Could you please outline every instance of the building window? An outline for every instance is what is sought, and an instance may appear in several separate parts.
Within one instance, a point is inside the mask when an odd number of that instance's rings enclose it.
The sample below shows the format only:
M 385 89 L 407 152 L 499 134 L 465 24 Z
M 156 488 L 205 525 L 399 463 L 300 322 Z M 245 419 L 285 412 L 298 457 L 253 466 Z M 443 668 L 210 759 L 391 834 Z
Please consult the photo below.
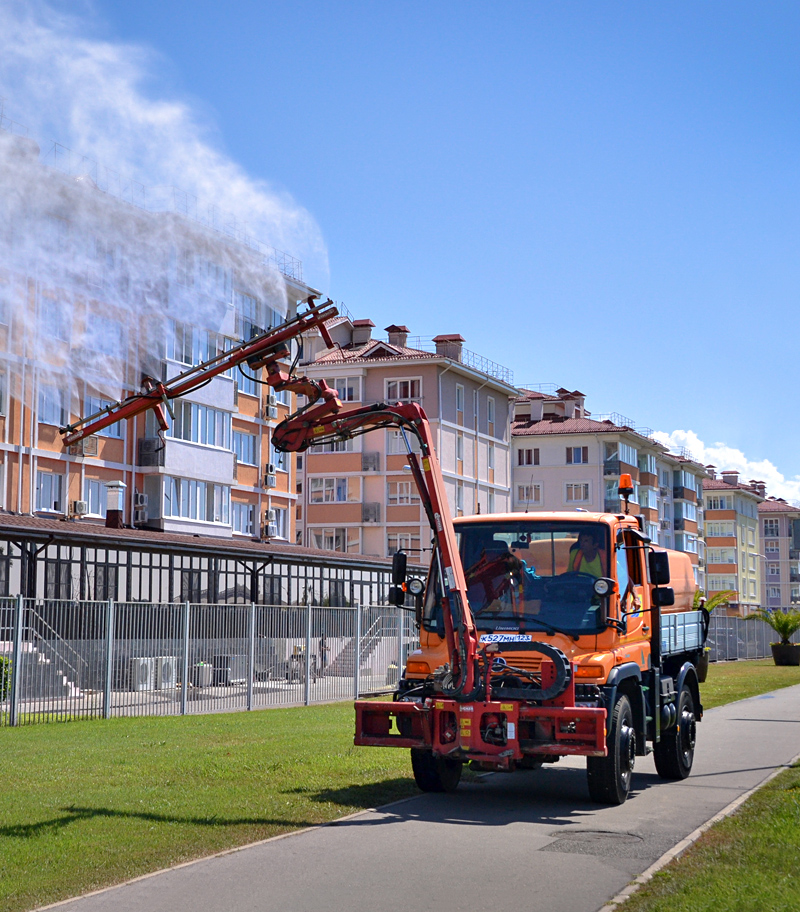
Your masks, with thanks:
M 566 447 L 566 464 L 570 465 L 575 464 L 588 464 L 589 459 L 587 446 L 581 447 Z
M 245 535 L 253 536 L 254 532 L 254 519 L 255 507 L 251 504 L 231 502 L 231 515 L 233 532 Z
M 63 490 L 63 476 L 54 473 L 38 470 L 36 478 L 36 511 L 65 512 L 62 498 Z
M 38 401 L 38 419 L 40 423 L 62 426 L 67 423 L 67 414 L 65 406 L 66 391 L 59 387 L 47 385 L 40 386 Z
M 164 516 L 225 524 L 229 524 L 230 502 L 230 487 L 188 479 L 169 476 L 165 476 L 164 495 Z
M 309 542 L 312 547 L 322 550 L 335 551 L 343 553 L 358 553 L 360 549 L 360 534 L 358 529 L 340 528 L 326 528 L 322 529 L 309 529 Z
M 309 502 L 313 504 L 324 503 L 352 503 L 361 501 L 361 479 L 359 475 L 352 477 L 318 477 L 309 479 Z
M 387 556 L 391 557 L 399 551 L 414 552 L 419 552 L 420 548 L 420 539 L 418 533 L 402 532 L 389 534 L 387 537 Z
M 779 530 L 779 519 L 764 519 L 764 537 L 778 537 L 780 533 Z
M 779 600 L 781 595 L 780 587 L 770 586 L 767 590 L 768 597 L 773 600 Z
M 767 575 L 771 577 L 780 577 L 780 567 L 779 563 L 769 562 L 767 565 Z
M 341 377 L 327 378 L 326 381 L 329 387 L 336 390 L 339 398 L 342 402 L 349 401 L 361 401 L 361 378 L 357 376 L 355 377 Z
M 732 564 L 736 563 L 736 553 L 734 548 L 707 548 L 707 562 L 710 564 Z
M 464 487 L 462 482 L 457 482 L 456 487 L 456 510 L 457 516 L 462 516 L 464 512 Z
M 174 421 L 169 418 L 170 428 L 166 431 L 167 436 L 208 446 L 230 449 L 231 443 L 231 417 L 230 413 L 178 399 L 174 401 L 173 408 L 175 416 Z
M 495 490 L 489 490 L 488 495 L 488 513 L 495 513 Z
M 415 378 L 413 379 L 391 380 L 386 380 L 386 398 L 392 403 L 399 401 L 406 402 L 415 401 L 419 401 L 421 397 L 421 379 Z
M 257 454 L 257 435 L 235 431 L 233 433 L 233 450 L 236 455 L 238 464 L 258 465 Z
M 733 521 L 724 521 L 722 522 L 717 521 L 707 523 L 707 537 L 735 537 L 734 525 Z
M 91 396 L 87 396 L 85 400 L 85 415 L 89 416 L 98 412 L 113 403 L 109 400 Z M 121 422 L 116 422 L 96 433 L 100 436 L 104 436 L 118 439 L 122 437 L 122 431 Z
M 720 495 L 709 495 L 707 501 L 707 510 L 725 510 L 732 509 L 732 499 L 730 496 Z
M 241 340 L 247 341 L 264 331 L 262 317 L 260 311 L 259 301 L 254 297 L 237 291 L 234 296 L 236 317 L 236 333 Z
M 42 297 L 40 301 L 39 316 L 39 330 L 41 335 L 49 340 L 55 340 L 63 342 L 70 342 L 70 321 L 68 315 L 70 309 L 62 301 L 47 297 Z
M 495 436 L 495 399 L 492 397 L 487 397 L 487 433 L 491 436 Z
M 775 554 L 779 553 L 779 542 L 776 540 L 765 541 L 765 553 L 770 554 Z
M 589 501 L 589 483 L 567 483 L 565 486 L 565 503 L 583 503 Z
M 708 574 L 707 578 L 708 586 L 708 590 L 712 592 L 731 591 L 738 591 L 737 581 L 735 576 L 712 574 Z
M 488 468 L 493 471 L 495 468 L 495 445 L 492 443 L 488 443 Z
M 522 466 L 535 465 L 540 465 L 539 448 L 518 449 L 518 465 Z
M 288 525 L 288 509 L 276 507 L 274 510 L 276 531 L 277 533 L 275 537 L 284 539 L 288 539 L 289 526 Z
M 531 484 L 529 485 L 518 485 L 517 493 L 518 495 L 518 502 L 523 503 L 532 503 L 536 504 L 541 503 L 541 484 Z
M 98 480 L 86 478 L 84 482 L 84 500 L 86 501 L 89 515 L 105 517 L 107 512 L 107 490 L 102 482 Z
M 456 384 L 456 420 L 459 425 L 463 425 L 464 421 L 464 409 L 465 393 L 464 386 L 460 384 Z
M 416 453 L 420 453 L 420 446 L 418 438 L 415 435 L 407 434 L 402 431 L 388 431 L 387 446 L 387 451 L 388 455 L 407 455 L 408 451 L 406 441 L 410 444 L 412 452 Z
M 655 455 L 651 454 L 640 454 L 638 458 L 638 465 L 639 471 L 655 475 L 657 474 L 656 459 Z
M 417 504 L 421 501 L 419 495 L 413 482 L 409 481 L 398 481 L 394 482 L 390 481 L 388 484 L 387 502 L 389 506 L 410 505 Z

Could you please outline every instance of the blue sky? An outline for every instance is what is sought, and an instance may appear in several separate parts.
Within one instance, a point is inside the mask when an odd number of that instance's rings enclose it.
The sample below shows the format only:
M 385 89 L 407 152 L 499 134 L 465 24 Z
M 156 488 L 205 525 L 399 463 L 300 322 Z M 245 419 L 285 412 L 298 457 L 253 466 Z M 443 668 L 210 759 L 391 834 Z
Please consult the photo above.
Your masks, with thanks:
M 126 3 L 96 0 L 65 26 L 73 41 L 91 40 L 137 60 L 136 90 L 145 100 L 179 102 L 202 142 L 236 164 L 284 205 L 292 226 L 280 235 L 307 264 L 306 279 L 381 328 L 400 321 L 419 335 L 461 331 L 468 347 L 513 369 L 517 382 L 552 382 L 584 391 L 594 413 L 617 411 L 692 446 L 699 457 L 768 481 L 771 492 L 800 498 L 800 430 L 794 414 L 800 200 L 798 106 L 800 82 L 800 6 L 787 3 L 516 3 L 216 2 Z M 12 79 L 1 93 L 26 105 L 25 92 Z

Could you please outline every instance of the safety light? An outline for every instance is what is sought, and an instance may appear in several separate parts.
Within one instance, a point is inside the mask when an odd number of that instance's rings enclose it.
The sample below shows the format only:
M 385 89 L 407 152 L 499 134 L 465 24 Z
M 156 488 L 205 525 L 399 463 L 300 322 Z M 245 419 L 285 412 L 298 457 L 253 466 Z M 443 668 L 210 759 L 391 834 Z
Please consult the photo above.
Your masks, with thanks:
M 428 662 L 417 659 L 408 659 L 406 665 L 406 673 L 423 674 L 430 674 L 431 670 Z
M 586 664 L 577 666 L 575 674 L 577 678 L 605 678 L 605 671 L 603 665 L 591 664 Z

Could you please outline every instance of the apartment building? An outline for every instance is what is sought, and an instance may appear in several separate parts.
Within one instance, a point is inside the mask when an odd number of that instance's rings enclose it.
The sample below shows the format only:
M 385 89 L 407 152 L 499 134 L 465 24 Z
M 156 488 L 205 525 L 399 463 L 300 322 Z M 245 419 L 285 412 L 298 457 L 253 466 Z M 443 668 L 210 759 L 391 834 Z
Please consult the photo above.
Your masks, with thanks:
M 288 397 L 271 394 L 253 371 L 228 372 L 176 403 L 168 432 L 160 437 L 151 413 L 113 426 L 65 451 L 58 429 L 139 389 L 144 375 L 166 380 L 230 348 L 263 328 L 281 321 L 312 291 L 303 282 L 300 262 L 244 236 L 216 212 L 201 213 L 191 199 L 174 191 L 156 198 L 134 182 L 113 181 L 97 165 L 62 154 L 43 161 L 38 145 L 26 137 L 0 131 L 0 384 L 0 508 L 9 512 L 103 522 L 108 482 L 124 485 L 124 520 L 127 525 L 193 535 L 293 538 L 295 484 L 292 461 L 279 459 L 270 449 L 270 430 L 292 407 Z
M 705 509 L 707 572 L 707 590 L 710 595 L 723 591 L 734 592 L 727 612 L 734 615 L 746 615 L 759 606 L 762 593 L 762 565 L 765 559 L 760 546 L 759 506 L 765 499 L 765 485 L 761 482 L 740 483 L 737 471 L 723 471 L 718 478 L 713 467 L 709 466 L 710 478 L 703 483 L 703 494 Z
M 522 390 L 514 405 L 512 428 L 512 502 L 515 512 L 577 510 L 618 513 L 624 508 L 618 491 L 621 474 L 630 474 L 635 489 L 630 501 L 632 511 L 644 515 L 646 532 L 655 544 L 689 553 L 699 587 L 705 582 L 701 491 L 706 469 L 688 454 L 674 454 L 652 438 L 650 428 L 636 428 L 631 421 L 619 415 L 592 417 L 585 407 L 585 396 L 581 391 L 554 388 L 547 390 Z
M 762 605 L 767 608 L 800 608 L 800 506 L 790 504 L 779 498 L 770 497 L 758 504 L 758 518 L 763 549 L 764 571 L 762 582 Z
M 384 401 L 418 402 L 427 414 L 444 476 L 447 498 L 454 516 L 510 510 L 510 445 L 509 406 L 516 394 L 510 371 L 465 349 L 462 335 L 443 334 L 429 340 L 409 339 L 409 329 L 401 324 L 386 327 L 387 339 L 373 338 L 374 322 L 340 316 L 327 327 L 338 348 L 328 351 L 318 335 L 305 339 L 305 373 L 336 388 L 346 407 Z M 426 560 L 425 552 L 430 546 L 430 530 L 407 466 L 406 439 L 401 431 L 386 430 L 310 450 L 298 458 L 298 542 L 309 546 L 380 557 L 389 556 L 401 549 L 409 552 L 410 560 Z

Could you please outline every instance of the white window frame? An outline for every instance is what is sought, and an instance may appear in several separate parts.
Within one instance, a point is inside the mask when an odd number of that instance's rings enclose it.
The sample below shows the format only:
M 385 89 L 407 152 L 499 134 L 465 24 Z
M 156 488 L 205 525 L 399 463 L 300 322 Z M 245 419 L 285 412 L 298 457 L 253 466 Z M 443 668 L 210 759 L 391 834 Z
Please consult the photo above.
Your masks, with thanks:
M 587 481 L 579 482 L 564 482 L 564 503 L 587 503 L 591 501 L 591 482 Z M 585 494 L 585 496 L 578 497 L 574 496 L 576 488 L 582 488 L 581 494 Z
M 385 379 L 385 390 L 387 403 L 393 404 L 398 401 L 405 402 L 420 402 L 422 399 L 422 376 L 416 377 L 394 378 Z M 403 389 L 407 383 L 409 385 L 407 391 Z M 416 389 L 416 394 L 413 393 L 414 389 Z

